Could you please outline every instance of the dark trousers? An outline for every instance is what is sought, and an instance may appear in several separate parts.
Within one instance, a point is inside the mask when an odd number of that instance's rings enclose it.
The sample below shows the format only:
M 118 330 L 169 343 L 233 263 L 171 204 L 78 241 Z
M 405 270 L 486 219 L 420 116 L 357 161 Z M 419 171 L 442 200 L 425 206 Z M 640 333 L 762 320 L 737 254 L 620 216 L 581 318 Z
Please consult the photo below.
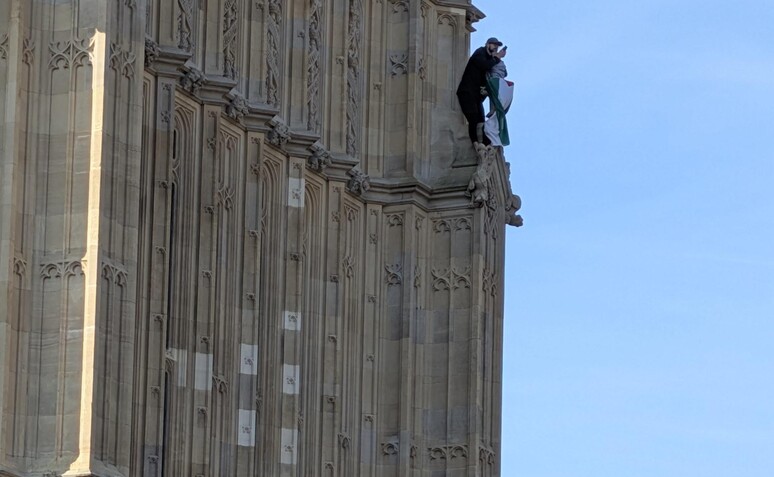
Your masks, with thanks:
M 457 96 L 462 112 L 468 122 L 470 139 L 473 143 L 478 142 L 477 125 L 484 123 L 484 114 L 483 99 L 478 91 L 472 92 L 458 91 Z M 486 145 L 491 143 L 484 133 L 483 140 Z

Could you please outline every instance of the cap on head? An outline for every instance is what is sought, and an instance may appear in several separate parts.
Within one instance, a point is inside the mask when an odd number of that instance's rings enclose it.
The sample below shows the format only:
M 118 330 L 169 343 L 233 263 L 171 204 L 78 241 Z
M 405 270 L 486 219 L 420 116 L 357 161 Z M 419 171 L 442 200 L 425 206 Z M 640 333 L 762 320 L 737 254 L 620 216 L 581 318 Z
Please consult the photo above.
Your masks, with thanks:
M 496 44 L 498 47 L 503 46 L 503 43 L 500 41 L 495 37 L 492 37 L 487 40 L 487 44 Z

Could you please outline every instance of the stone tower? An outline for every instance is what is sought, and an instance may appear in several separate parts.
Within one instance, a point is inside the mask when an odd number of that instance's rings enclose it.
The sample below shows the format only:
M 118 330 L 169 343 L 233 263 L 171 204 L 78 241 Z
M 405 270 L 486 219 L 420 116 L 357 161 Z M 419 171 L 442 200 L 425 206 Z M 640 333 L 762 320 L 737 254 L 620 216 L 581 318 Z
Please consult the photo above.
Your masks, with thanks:
M 518 198 L 511 194 L 507 166 L 499 150 L 472 150 L 454 92 L 468 53 L 471 25 L 484 16 L 466 0 L 0 0 L 0 323 L 0 476 L 200 477 L 240 476 L 499 476 L 500 444 L 504 226 L 518 221 Z

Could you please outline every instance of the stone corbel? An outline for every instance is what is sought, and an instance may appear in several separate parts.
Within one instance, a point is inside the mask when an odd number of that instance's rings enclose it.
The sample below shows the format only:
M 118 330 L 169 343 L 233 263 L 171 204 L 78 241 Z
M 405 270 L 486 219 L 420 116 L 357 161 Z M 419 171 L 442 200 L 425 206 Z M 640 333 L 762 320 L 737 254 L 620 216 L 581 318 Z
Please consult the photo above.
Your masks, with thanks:
M 151 38 L 146 36 L 145 38 L 144 57 L 144 64 L 146 68 L 151 67 L 158 58 L 160 54 L 159 46 L 157 42 Z
M 288 126 L 284 121 L 284 120 L 277 115 L 272 118 L 269 122 L 270 129 L 266 136 L 268 142 L 276 147 L 283 149 L 290 138 L 290 130 Z
M 194 66 L 187 63 L 182 69 L 183 75 L 180 79 L 180 84 L 183 89 L 194 95 L 196 95 L 199 91 L 206 83 L 206 78 L 203 72 L 198 69 Z
M 355 166 L 346 173 L 350 178 L 346 186 L 347 190 L 352 193 L 359 196 L 370 189 L 370 177 L 362 171 L 359 167 Z
M 321 172 L 329 166 L 331 165 L 331 157 L 329 152 L 320 141 L 317 141 L 308 148 L 313 153 L 308 159 L 307 165 L 312 171 Z
M 225 96 L 229 99 L 229 102 L 226 106 L 226 112 L 229 117 L 237 121 L 242 121 L 247 114 L 249 114 L 249 104 L 246 98 L 241 93 L 234 89 Z

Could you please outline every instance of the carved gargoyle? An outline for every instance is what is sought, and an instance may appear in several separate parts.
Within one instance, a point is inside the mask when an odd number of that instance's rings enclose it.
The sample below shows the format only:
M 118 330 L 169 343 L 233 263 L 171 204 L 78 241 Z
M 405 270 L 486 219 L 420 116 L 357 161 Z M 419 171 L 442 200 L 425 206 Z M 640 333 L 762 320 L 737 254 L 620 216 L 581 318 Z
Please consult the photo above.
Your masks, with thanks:
M 186 65 L 183 76 L 180 80 L 180 84 L 183 89 L 195 95 L 203 87 L 206 82 L 206 78 L 203 72 L 191 65 Z
M 290 130 L 286 123 L 278 116 L 274 116 L 268 123 L 271 128 L 267 134 L 267 139 L 269 143 L 279 148 L 283 148 L 290 138 Z
M 318 141 L 313 144 L 308 148 L 312 151 L 312 155 L 309 158 L 307 164 L 309 168 L 320 173 L 331 164 L 330 154 L 324 146 Z
M 517 215 L 517 213 L 520 209 L 522 205 L 521 198 L 517 195 L 513 194 L 507 202 L 505 207 L 506 215 L 505 220 L 507 225 L 518 227 L 523 226 L 523 219 L 521 215 Z
M 491 175 L 493 162 L 497 152 L 495 148 L 478 143 L 474 144 L 478 160 L 478 167 L 471 178 L 467 189 L 467 193 L 471 198 L 471 204 L 477 207 L 481 207 L 485 205 L 489 199 L 489 189 L 488 182 Z
M 231 90 L 233 91 L 229 93 L 230 101 L 226 108 L 226 113 L 231 118 L 238 121 L 244 118 L 249 112 L 249 105 L 247 100 L 240 92 Z
M 370 189 L 370 177 L 356 166 L 346 173 L 351 177 L 346 186 L 349 191 L 356 195 L 361 195 L 365 192 Z
M 160 54 L 158 43 L 149 37 L 145 37 L 145 44 L 144 53 L 145 51 L 144 61 L 145 67 L 150 67 L 156 60 Z

